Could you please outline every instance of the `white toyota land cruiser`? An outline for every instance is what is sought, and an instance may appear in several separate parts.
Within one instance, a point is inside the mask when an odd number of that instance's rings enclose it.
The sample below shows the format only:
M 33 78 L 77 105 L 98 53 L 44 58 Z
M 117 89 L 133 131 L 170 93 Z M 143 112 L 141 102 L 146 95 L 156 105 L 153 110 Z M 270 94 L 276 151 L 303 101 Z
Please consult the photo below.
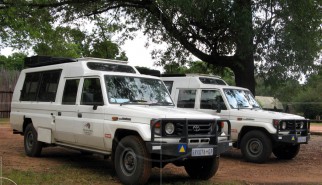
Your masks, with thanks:
M 40 155 L 43 147 L 50 146 L 60 146 L 72 148 L 85 152 L 96 153 L 112 157 L 116 173 L 123 184 L 145 184 L 149 178 L 152 166 L 162 167 L 168 163 L 173 163 L 179 166 L 184 166 L 187 172 L 192 178 L 207 179 L 211 177 L 216 173 L 219 163 L 219 154 L 229 149 L 232 144 L 230 140 L 230 124 L 228 120 L 220 120 L 218 116 L 193 111 L 176 109 L 166 88 L 160 78 L 140 74 L 134 67 L 128 65 L 124 62 L 93 58 L 85 58 L 77 59 L 34 56 L 25 59 L 25 64 L 28 68 L 22 71 L 15 88 L 11 106 L 10 122 L 14 133 L 24 134 L 24 143 L 25 153 L 32 157 Z M 227 137 L 221 136 L 225 125 L 229 130 L 225 133 Z
M 189 75 L 174 75 L 161 77 L 171 94 L 172 98 L 179 108 L 193 109 L 207 113 L 220 116 L 221 118 L 230 120 L 231 124 L 231 131 L 233 146 L 240 149 L 245 159 L 250 162 L 261 163 L 265 162 L 273 152 L 276 157 L 280 159 L 293 159 L 298 153 L 300 148 L 300 144 L 307 144 L 310 137 L 309 129 L 310 125 L 308 120 L 300 116 L 289 114 L 262 110 L 248 89 L 232 86 L 228 86 L 219 76 L 206 76 L 191 74 Z

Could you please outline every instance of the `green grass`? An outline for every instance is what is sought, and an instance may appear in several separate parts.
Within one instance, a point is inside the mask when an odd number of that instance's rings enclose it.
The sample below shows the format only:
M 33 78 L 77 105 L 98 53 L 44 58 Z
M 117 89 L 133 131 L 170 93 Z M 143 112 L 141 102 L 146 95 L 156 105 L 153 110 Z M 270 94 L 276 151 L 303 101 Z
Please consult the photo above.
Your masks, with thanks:
M 0 118 L 0 125 L 10 124 L 9 123 L 9 118 Z
M 92 166 L 86 167 L 73 163 L 75 164 L 63 165 L 54 167 L 41 170 L 41 171 L 26 170 L 8 169 L 3 169 L 3 177 L 8 178 L 15 182 L 17 184 L 33 185 L 35 184 L 40 185 L 44 184 L 45 185 L 49 184 L 52 185 L 78 184 L 95 185 L 105 184 L 110 185 L 116 185 L 121 183 L 119 181 L 111 169 L 107 167 L 100 166 L 97 168 Z M 175 177 L 168 177 L 163 181 L 161 181 L 164 185 L 204 185 L 243 185 L 246 183 L 238 182 L 232 182 L 218 183 L 211 181 L 202 181 L 192 180 L 187 177 Z M 157 178 L 155 178 L 155 173 L 153 178 L 147 184 L 160 185 L 160 180 Z M 1 185 L 8 185 L 12 183 L 7 180 L 3 180 Z
M 311 127 L 312 125 L 315 126 L 322 126 L 322 123 L 310 123 Z
M 103 171 L 83 168 L 73 166 L 61 165 L 63 166 L 56 167 L 42 171 L 38 171 L 28 170 L 26 171 L 14 169 L 8 170 L 3 169 L 3 177 L 9 178 L 17 184 L 24 184 L 28 185 L 35 184 L 39 185 L 44 184 L 56 185 L 65 184 L 118 184 L 116 180 L 114 180 L 112 176 Z M 9 181 L 4 181 L 3 185 L 10 184 Z

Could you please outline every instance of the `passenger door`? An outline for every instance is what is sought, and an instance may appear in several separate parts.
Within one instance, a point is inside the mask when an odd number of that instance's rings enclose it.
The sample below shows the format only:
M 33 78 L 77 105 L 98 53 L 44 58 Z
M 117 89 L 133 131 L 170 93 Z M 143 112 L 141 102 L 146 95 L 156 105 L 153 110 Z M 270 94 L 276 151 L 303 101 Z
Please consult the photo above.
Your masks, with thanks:
M 82 85 L 82 89 L 80 97 L 80 103 L 77 109 L 77 122 L 76 141 L 79 145 L 97 149 L 104 149 L 104 121 L 105 113 L 103 96 L 102 91 L 102 87 L 100 78 L 84 78 Z
M 197 101 L 197 109 L 202 112 L 214 115 L 220 116 L 220 118 L 225 119 L 230 119 L 230 115 L 226 105 L 224 101 L 223 96 L 221 93 L 221 91 L 217 89 L 199 89 L 200 96 L 197 97 L 199 97 Z M 227 134 L 228 129 L 227 125 L 224 126 L 224 130 Z M 232 121 L 231 124 L 233 124 Z M 231 133 L 234 134 L 236 133 Z

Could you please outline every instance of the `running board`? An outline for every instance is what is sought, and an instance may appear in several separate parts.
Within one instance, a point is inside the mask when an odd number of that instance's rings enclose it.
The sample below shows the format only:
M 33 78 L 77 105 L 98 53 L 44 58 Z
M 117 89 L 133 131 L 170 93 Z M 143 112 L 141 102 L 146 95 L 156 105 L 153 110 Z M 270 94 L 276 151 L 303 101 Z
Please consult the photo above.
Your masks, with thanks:
M 71 145 L 63 143 L 58 142 L 54 143 L 59 146 L 65 147 L 73 149 L 86 151 L 100 154 L 107 155 L 111 155 L 111 152 L 109 152 L 101 150 L 94 149 L 83 147 Z

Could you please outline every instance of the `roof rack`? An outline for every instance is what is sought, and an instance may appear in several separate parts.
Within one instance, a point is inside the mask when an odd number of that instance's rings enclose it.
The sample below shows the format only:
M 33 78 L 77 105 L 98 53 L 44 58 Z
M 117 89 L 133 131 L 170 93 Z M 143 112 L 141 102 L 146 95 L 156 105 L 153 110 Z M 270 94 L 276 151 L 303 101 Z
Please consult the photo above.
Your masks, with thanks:
M 35 67 L 46 66 L 51 65 L 64 63 L 71 62 L 77 62 L 77 60 L 73 58 L 56 57 L 48 56 L 34 56 L 30 57 L 26 57 L 24 60 L 25 67 Z
M 188 73 L 190 74 L 186 74 L 186 76 L 196 76 L 209 77 L 220 78 L 221 80 L 221 77 L 217 75 L 209 74 L 194 73 Z
M 76 60 L 81 61 L 86 61 L 90 60 L 96 62 L 94 61 L 105 62 L 110 62 L 117 63 L 126 64 L 129 62 L 127 61 L 118 60 L 110 59 L 97 58 L 91 57 L 86 57 L 82 58 L 79 58 Z
M 140 74 L 149 75 L 153 76 L 160 77 L 161 73 L 159 70 L 155 70 L 144 67 L 137 66 L 135 67 L 139 72 Z
M 190 73 L 186 73 L 188 74 L 161 74 L 161 77 L 186 77 L 184 76 L 191 77 L 196 77 L 194 76 L 201 77 L 210 77 L 217 78 L 221 79 L 221 77 L 216 75 L 208 74 L 191 73 Z

